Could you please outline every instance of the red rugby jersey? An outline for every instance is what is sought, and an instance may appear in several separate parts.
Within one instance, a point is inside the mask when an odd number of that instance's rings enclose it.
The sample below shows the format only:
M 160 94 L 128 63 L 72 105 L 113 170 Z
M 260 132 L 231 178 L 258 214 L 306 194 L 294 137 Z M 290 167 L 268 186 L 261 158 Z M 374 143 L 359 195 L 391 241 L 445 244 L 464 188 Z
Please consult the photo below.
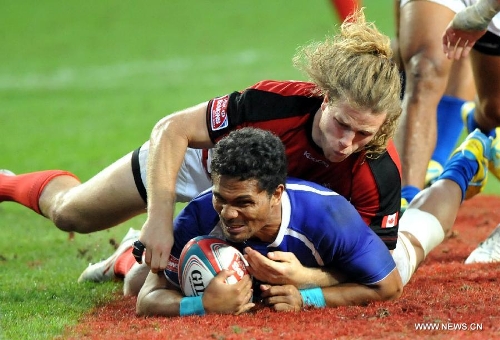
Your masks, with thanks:
M 353 154 L 340 163 L 333 163 L 325 158 L 321 149 L 312 141 L 312 124 L 314 115 L 320 107 L 324 97 L 312 93 L 316 86 L 312 83 L 296 81 L 280 81 L 264 80 L 240 92 L 236 92 L 212 99 L 209 103 L 206 116 L 208 129 L 211 140 L 215 143 L 231 131 L 242 127 L 249 126 L 268 130 L 279 136 L 285 146 L 288 160 L 288 175 L 318 183 L 339 193 L 351 202 L 365 221 L 385 243 L 390 250 L 396 246 L 401 194 L 401 182 L 400 161 L 392 141 L 388 144 L 388 150 L 376 159 L 365 158 L 363 152 Z

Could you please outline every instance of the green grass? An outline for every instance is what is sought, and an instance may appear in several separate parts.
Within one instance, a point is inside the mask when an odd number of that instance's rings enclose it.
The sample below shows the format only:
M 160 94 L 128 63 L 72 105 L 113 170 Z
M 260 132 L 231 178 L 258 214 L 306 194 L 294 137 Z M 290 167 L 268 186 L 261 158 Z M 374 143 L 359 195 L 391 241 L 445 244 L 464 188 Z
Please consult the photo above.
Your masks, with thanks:
M 336 17 L 327 0 L 306 3 L 298 0 L 212 1 L 177 2 L 163 1 L 43 1 L 24 0 L 0 2 L 0 29 L 2 41 L 0 60 L 0 166 L 19 173 L 52 168 L 71 170 L 84 181 L 147 139 L 152 127 L 159 118 L 174 111 L 247 86 L 261 79 L 304 79 L 291 65 L 291 58 L 298 46 L 333 32 Z M 76 323 L 82 314 L 94 306 L 105 303 L 120 293 L 121 285 L 116 283 L 97 284 L 77 284 L 76 279 L 87 264 L 108 256 L 113 250 L 110 240 L 120 241 L 129 227 L 140 228 L 145 217 L 139 217 L 113 229 L 88 235 L 76 235 L 72 241 L 48 221 L 28 210 L 11 203 L 1 203 L 0 211 L 0 339 L 50 339 L 62 334 L 64 327 Z M 393 31 L 392 0 L 364 0 L 368 16 L 389 36 Z

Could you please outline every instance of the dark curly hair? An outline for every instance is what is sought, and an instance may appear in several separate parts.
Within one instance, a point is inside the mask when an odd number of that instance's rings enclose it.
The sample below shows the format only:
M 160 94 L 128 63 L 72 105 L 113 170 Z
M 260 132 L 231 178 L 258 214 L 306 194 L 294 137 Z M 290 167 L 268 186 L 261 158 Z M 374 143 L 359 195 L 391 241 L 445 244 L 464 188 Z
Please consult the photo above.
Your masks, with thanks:
M 217 143 L 213 149 L 211 165 L 211 176 L 228 176 L 233 178 L 237 178 L 241 181 L 252 179 L 257 180 L 260 189 L 266 191 L 269 196 L 273 194 L 278 185 L 285 184 L 287 173 L 287 162 L 284 145 L 279 138 L 270 132 L 256 128 L 245 127 L 231 132 Z

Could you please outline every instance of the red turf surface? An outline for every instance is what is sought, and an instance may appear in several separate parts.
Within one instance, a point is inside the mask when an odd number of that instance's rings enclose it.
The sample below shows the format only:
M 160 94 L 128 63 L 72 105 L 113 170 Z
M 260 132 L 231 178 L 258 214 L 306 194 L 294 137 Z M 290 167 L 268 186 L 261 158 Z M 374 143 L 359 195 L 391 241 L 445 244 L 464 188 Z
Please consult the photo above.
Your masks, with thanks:
M 119 297 L 114 302 L 91 311 L 78 326 L 68 329 L 62 337 L 73 339 L 264 339 L 360 339 L 406 339 L 489 339 L 500 338 L 500 296 L 498 292 L 499 285 L 500 263 L 464 265 L 463 261 L 479 242 L 483 240 L 500 221 L 500 197 L 478 196 L 463 204 L 451 236 L 431 253 L 406 287 L 402 296 L 398 301 L 372 304 L 366 307 L 345 307 L 308 310 L 298 313 L 279 313 L 266 309 L 240 316 L 230 316 L 211 315 L 202 317 L 164 318 L 139 318 L 134 315 L 135 299 Z M 434 330 L 416 330 L 417 323 L 429 323 L 440 329 Z

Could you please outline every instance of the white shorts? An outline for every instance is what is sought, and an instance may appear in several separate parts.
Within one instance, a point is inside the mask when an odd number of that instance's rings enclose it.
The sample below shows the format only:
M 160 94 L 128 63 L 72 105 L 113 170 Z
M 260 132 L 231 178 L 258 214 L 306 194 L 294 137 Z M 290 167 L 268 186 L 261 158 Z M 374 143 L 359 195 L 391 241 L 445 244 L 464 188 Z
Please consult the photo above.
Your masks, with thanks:
M 201 149 L 196 149 L 188 148 L 185 155 L 183 162 L 179 171 L 176 183 L 176 202 L 188 202 L 195 197 L 201 192 L 212 186 L 211 180 L 203 166 Z M 132 169 L 136 185 L 144 200 L 146 201 L 147 175 L 147 163 L 149 152 L 149 140 L 133 153 L 132 160 Z
M 478 0 L 424 0 L 439 4 L 444 6 L 456 13 L 476 3 Z M 500 14 L 497 14 L 492 20 L 488 27 L 488 31 L 500 37 Z M 424 1 L 422 0 L 400 0 L 400 7 L 402 7 L 406 4 L 411 1 Z

